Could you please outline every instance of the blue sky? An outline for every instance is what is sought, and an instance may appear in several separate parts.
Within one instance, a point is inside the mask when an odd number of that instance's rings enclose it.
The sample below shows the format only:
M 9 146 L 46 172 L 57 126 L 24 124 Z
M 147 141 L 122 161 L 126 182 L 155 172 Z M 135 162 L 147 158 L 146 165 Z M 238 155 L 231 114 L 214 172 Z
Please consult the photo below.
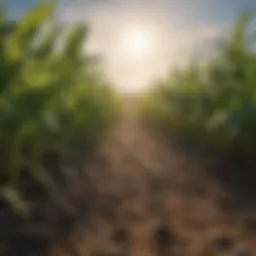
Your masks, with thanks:
M 196 17 L 211 23 L 224 23 L 232 21 L 236 15 L 243 10 L 252 8 L 256 9 L 256 0 L 172 0 L 139 1 L 139 0 L 135 2 L 141 3 L 140 2 L 146 6 L 152 2 L 154 3 L 150 5 L 156 5 L 162 6 L 162 8 L 178 8 L 179 10 L 191 8 L 191 12 L 189 16 L 198 15 L 200 16 Z M 7 0 L 7 5 L 9 12 L 12 16 L 16 16 L 21 14 L 36 3 L 39 2 L 36 0 Z M 90 3 L 90 5 L 100 6 L 111 5 L 122 5 L 123 0 L 95 0 L 96 4 Z M 88 0 L 78 0 L 74 1 L 70 0 L 60 0 L 60 5 L 78 5 L 82 3 L 88 2 Z M 89 1 L 93 3 L 93 0 Z M 133 1 L 127 1 L 128 3 Z M 130 4 L 126 4 L 127 6 Z
M 240 12 L 247 9 L 256 9 L 256 0 L 59 0 L 57 15 L 60 20 L 69 21 L 78 21 L 90 22 L 92 28 L 90 40 L 88 44 L 89 50 L 101 53 L 105 58 L 106 70 L 112 80 L 117 83 L 117 88 L 131 90 L 142 89 L 148 84 L 151 78 L 157 76 L 164 74 L 168 68 L 184 58 L 197 47 L 200 50 L 210 44 L 208 42 L 224 33 L 230 26 Z M 151 53 L 139 60 L 130 58 L 121 46 L 122 39 L 128 31 L 138 28 L 142 27 L 150 32 L 152 38 L 148 40 L 154 41 L 154 47 L 152 46 Z M 24 13 L 30 7 L 38 1 L 34 0 L 7 0 L 7 9 L 11 17 L 17 17 Z

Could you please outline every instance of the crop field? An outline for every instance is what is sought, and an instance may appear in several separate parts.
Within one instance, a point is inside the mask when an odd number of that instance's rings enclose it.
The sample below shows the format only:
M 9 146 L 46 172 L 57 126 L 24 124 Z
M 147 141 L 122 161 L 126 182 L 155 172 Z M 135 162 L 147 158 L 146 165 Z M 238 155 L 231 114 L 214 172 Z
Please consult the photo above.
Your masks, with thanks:
M 118 93 L 104 72 L 99 56 L 91 53 L 86 47 L 90 32 L 87 25 L 78 23 L 71 28 L 54 20 L 55 4 L 45 3 L 34 7 L 18 20 L 11 20 L 2 8 L 0 19 L 0 256 L 58 256 L 71 255 L 76 256 L 159 255 L 196 256 L 225 255 L 256 256 L 256 53 L 254 49 L 255 37 L 248 35 L 248 27 L 254 16 L 247 12 L 241 14 L 221 45 L 216 56 L 203 63 L 198 59 L 194 59 L 185 67 L 172 70 L 139 95 L 125 96 Z

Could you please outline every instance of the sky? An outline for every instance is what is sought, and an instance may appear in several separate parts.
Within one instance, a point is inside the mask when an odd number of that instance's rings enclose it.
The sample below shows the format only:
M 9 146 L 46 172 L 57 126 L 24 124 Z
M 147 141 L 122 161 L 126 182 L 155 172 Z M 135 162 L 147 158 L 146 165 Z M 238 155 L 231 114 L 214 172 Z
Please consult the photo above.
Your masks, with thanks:
M 142 91 L 149 85 L 153 78 L 164 75 L 172 66 L 182 63 L 194 52 L 201 53 L 208 52 L 212 41 L 225 34 L 227 30 L 242 11 L 249 9 L 256 9 L 256 0 L 58 0 L 58 6 L 56 14 L 59 20 L 67 22 L 85 22 L 90 24 L 91 32 L 90 38 L 84 48 L 91 52 L 103 54 L 105 72 L 113 82 L 116 88 L 121 91 Z M 38 1 L 34 0 L 7 0 L 7 7 L 10 17 L 18 17 Z

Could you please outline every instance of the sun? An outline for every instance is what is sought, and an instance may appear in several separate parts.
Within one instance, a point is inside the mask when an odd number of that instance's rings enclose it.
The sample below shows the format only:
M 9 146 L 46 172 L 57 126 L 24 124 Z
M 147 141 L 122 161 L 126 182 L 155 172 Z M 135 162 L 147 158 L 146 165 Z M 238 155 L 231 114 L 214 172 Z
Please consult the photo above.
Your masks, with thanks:
M 150 35 L 144 31 L 135 30 L 130 33 L 128 38 L 127 39 L 127 49 L 130 54 L 136 56 L 149 54 L 151 47 L 150 39 Z
M 125 31 L 123 39 L 124 50 L 126 54 L 127 55 L 131 58 L 133 59 L 137 59 L 142 60 L 148 58 L 153 53 L 154 47 L 154 37 L 152 32 L 148 29 L 138 27 L 134 27 L 130 28 Z

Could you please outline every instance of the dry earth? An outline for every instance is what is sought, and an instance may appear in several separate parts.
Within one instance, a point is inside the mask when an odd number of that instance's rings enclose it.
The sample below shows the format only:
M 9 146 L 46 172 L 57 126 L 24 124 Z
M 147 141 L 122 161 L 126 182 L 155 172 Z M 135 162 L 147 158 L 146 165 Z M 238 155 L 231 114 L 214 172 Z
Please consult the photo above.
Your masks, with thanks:
M 133 256 L 172 255 L 256 255 L 256 214 L 255 210 L 247 211 L 240 211 L 230 208 L 227 193 L 217 180 L 205 174 L 208 167 L 207 161 L 202 157 L 189 157 L 173 145 L 169 144 L 163 136 L 147 129 L 135 115 L 129 114 L 115 126 L 109 133 L 88 173 L 94 189 L 90 199 L 90 218 L 86 216 L 86 221 L 82 224 L 74 235 L 77 250 L 81 256 L 129 255 Z M 57 245 L 53 250 L 52 255 L 65 255 L 64 251 L 60 251 Z

